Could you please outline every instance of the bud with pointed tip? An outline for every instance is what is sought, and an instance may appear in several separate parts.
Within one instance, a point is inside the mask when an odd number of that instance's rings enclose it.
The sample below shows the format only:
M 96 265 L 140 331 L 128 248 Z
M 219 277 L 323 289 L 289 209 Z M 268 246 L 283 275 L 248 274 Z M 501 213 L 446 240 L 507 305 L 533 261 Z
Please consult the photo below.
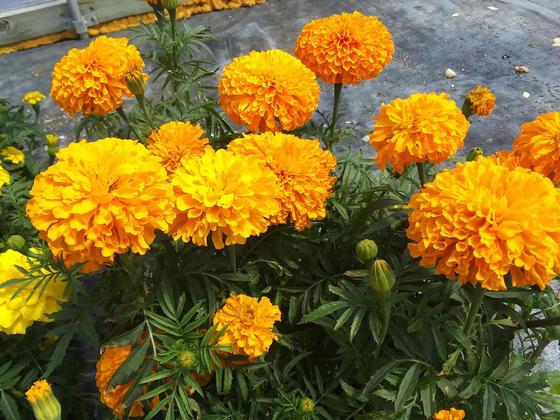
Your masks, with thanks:
M 145 93 L 146 89 L 146 84 L 145 77 L 144 73 L 140 72 L 131 73 L 126 76 L 126 82 L 127 86 L 131 93 L 138 97 L 138 96 L 143 97 Z
M 36 420 L 61 420 L 61 405 L 52 391 L 50 384 L 45 380 L 39 380 L 34 383 L 29 390 L 26 391 L 25 395 L 33 410 Z
M 163 0 L 163 7 L 168 10 L 175 10 L 179 6 L 179 2 L 176 0 Z
M 396 277 L 394 272 L 386 261 L 381 259 L 377 259 L 372 263 L 370 270 L 370 284 L 374 291 L 382 295 L 390 294 L 392 288 L 396 282 Z
M 378 252 L 378 248 L 375 241 L 368 239 L 364 239 L 357 243 L 355 249 L 358 260 L 363 264 L 367 264 L 371 261 L 376 257 Z

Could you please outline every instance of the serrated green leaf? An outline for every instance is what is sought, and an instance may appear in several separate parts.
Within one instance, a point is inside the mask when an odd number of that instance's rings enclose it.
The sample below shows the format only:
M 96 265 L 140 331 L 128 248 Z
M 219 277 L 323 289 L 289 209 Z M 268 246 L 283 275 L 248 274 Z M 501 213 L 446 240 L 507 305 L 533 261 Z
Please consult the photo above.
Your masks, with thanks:
M 395 411 L 400 411 L 404 406 L 404 405 L 412 394 L 417 385 L 420 373 L 421 373 L 422 367 L 419 363 L 414 363 L 408 370 L 404 377 L 399 386 L 399 390 L 395 402 Z
M 330 302 L 322 305 L 318 308 L 314 310 L 310 313 L 305 315 L 299 323 L 302 324 L 316 321 L 327 316 L 336 311 L 350 306 L 349 302 L 343 301 L 336 301 L 334 302 Z

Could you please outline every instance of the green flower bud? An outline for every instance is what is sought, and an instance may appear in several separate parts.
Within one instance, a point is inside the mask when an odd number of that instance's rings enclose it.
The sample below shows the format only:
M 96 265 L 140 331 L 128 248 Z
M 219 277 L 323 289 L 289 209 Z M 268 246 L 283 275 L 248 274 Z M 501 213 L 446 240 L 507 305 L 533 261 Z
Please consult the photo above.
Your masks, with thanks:
M 384 260 L 379 259 L 374 261 L 370 269 L 370 283 L 374 291 L 381 294 L 389 294 L 396 281 L 396 277 L 395 274 L 388 263 Z
M 315 405 L 315 402 L 311 399 L 306 397 L 302 399 L 301 399 L 299 404 L 299 408 L 300 412 L 305 414 L 309 414 L 313 413 Z
M 366 264 L 373 260 L 377 256 L 378 248 L 375 241 L 368 239 L 364 239 L 357 243 L 355 249 L 358 260 L 364 264 Z
M 466 159 L 466 161 L 474 161 L 478 159 L 478 157 L 483 156 L 483 149 L 480 147 L 473 147 L 468 153 Z
M 126 77 L 126 82 L 127 86 L 131 93 L 137 96 L 144 96 L 146 89 L 146 82 L 144 78 L 144 74 L 139 72 L 135 74 L 128 74 Z
M 179 5 L 179 4 L 178 0 L 163 0 L 163 5 L 165 9 L 170 10 L 175 10 Z
M 26 242 L 24 238 L 22 236 L 18 235 L 11 235 L 6 242 L 7 246 L 12 249 L 18 251 L 24 249 Z
M 36 420 L 61 420 L 61 405 L 52 391 L 50 384 L 45 380 L 41 380 L 35 382 L 25 394 L 32 408 Z
M 193 351 L 189 350 L 183 350 L 178 353 L 177 357 L 178 363 L 181 367 L 187 370 L 193 370 L 196 366 L 198 362 L 198 360 L 197 356 Z

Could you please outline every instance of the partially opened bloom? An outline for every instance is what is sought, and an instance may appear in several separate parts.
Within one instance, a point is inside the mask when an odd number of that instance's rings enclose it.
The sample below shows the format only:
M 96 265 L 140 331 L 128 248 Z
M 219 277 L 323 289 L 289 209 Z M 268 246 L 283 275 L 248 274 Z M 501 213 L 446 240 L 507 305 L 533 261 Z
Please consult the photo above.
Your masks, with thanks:
M 490 115 L 493 111 L 496 102 L 496 98 L 492 91 L 488 88 L 477 85 L 478 86 L 467 93 L 466 100 L 472 112 L 480 116 L 486 116 Z
M 27 103 L 32 106 L 39 104 L 41 101 L 45 99 L 45 97 L 41 92 L 37 91 L 27 92 L 23 97 L 23 101 Z
M 435 265 L 435 273 L 445 275 L 449 280 L 457 277 L 461 283 L 479 284 L 487 290 L 503 290 L 507 288 L 505 278 L 509 273 L 513 287 L 538 285 L 542 290 L 560 271 L 560 193 L 549 180 L 540 174 L 523 168 L 509 168 L 490 158 L 481 157 L 475 161 L 459 164 L 453 169 L 440 172 L 433 182 L 426 184 L 423 189 L 412 197 L 409 206 L 412 210 L 409 219 L 408 238 L 413 242 L 408 246 L 412 257 L 421 257 L 420 265 L 427 267 Z
M 35 178 L 27 208 L 27 213 L 33 225 L 39 232 L 40 237 L 45 240 L 56 258 L 63 258 L 67 266 L 86 262 L 81 271 L 88 272 L 94 271 L 113 261 L 116 255 L 130 251 L 144 255 L 154 239 L 156 229 L 166 230 L 172 218 L 172 189 L 167 180 L 167 174 L 159 159 L 136 141 L 108 138 L 89 143 L 84 140 L 73 144 L 57 153 L 57 162 Z
M 171 179 L 176 197 L 176 218 L 169 232 L 175 239 L 190 240 L 197 245 L 206 246 L 210 234 L 214 246 L 218 249 L 224 248 L 224 238 L 225 245 L 242 244 L 250 237 L 264 233 L 270 224 L 270 217 L 279 212 L 279 194 L 276 175 L 259 159 L 252 156 L 236 156 L 232 152 L 207 148 L 203 156 L 189 159 L 184 158 Z
M 0 166 L 0 189 L 5 185 L 10 183 L 11 182 L 11 178 L 9 172 L 4 169 L 4 168 Z
M 302 62 L 316 73 L 320 78 L 329 83 L 357 84 L 365 80 L 377 77 L 387 64 L 391 61 L 394 50 L 391 34 L 376 16 L 366 16 L 356 11 L 350 14 L 346 13 L 314 20 L 305 25 L 296 41 L 295 52 Z
M 511 153 L 518 159 L 520 165 L 527 168 L 538 172 L 550 178 L 556 184 L 560 183 L 560 112 L 552 112 L 538 116 L 535 120 L 526 123 L 521 126 L 521 133 L 514 142 Z
M 464 410 L 453 408 L 449 409 L 451 410 L 441 410 L 437 413 L 433 415 L 433 420 L 463 420 L 465 416 L 465 414 Z
M 46 134 L 46 141 L 48 146 L 58 146 L 59 139 L 57 135 L 55 134 Z
M 281 50 L 272 50 L 261 52 L 252 52 L 247 55 L 235 58 L 231 63 L 224 68 L 223 74 L 219 81 L 219 102 L 228 116 L 237 124 L 246 124 L 251 131 L 269 131 L 292 130 L 301 126 L 311 119 L 312 114 L 316 109 L 318 104 L 320 91 L 315 75 L 295 57 Z
M 201 156 L 208 145 L 208 139 L 204 137 L 204 131 L 200 126 L 185 122 L 172 121 L 163 125 L 158 129 L 152 132 L 147 142 L 147 148 L 155 155 L 161 158 L 162 162 L 169 174 L 173 173 L 179 165 L 182 158 L 187 156 L 187 158 Z
M 416 93 L 405 99 L 396 99 L 386 105 L 382 105 L 379 115 L 372 117 L 376 122 L 373 131 L 370 135 L 370 143 L 377 150 L 376 163 L 380 168 L 384 168 L 389 160 L 398 173 L 402 173 L 408 164 L 428 161 L 432 163 L 439 163 L 453 156 L 462 146 L 469 128 L 469 123 L 454 101 L 450 100 L 446 93 L 437 94 L 433 93 Z
M 50 385 L 45 379 L 34 382 L 33 384 L 25 393 L 26 397 L 32 408 L 36 420 L 60 420 L 61 416 L 61 405 L 54 394 Z
M 19 149 L 13 146 L 9 146 L 0 150 L 0 154 L 4 160 L 12 163 L 13 164 L 23 164 L 25 161 L 25 154 Z
M 277 335 L 273 330 L 274 323 L 281 320 L 281 313 L 278 305 L 273 305 L 267 297 L 256 298 L 245 295 L 231 295 L 226 301 L 224 305 L 214 316 L 213 324 L 218 326 L 219 331 L 226 328 L 225 333 L 221 336 L 218 345 L 231 344 L 233 354 L 248 356 L 251 360 L 268 351 L 273 341 L 277 340 Z
M 46 279 L 36 278 L 13 284 L 9 286 L 0 288 L 0 332 L 8 334 L 25 334 L 27 328 L 37 321 L 50 322 L 49 315 L 61 310 L 61 302 L 67 301 L 69 296 L 65 294 L 66 284 L 60 277 Z M 14 250 L 8 250 L 0 254 L 0 285 L 10 280 L 21 279 L 24 275 L 18 270 L 18 266 L 24 269 L 30 269 L 28 257 Z M 14 297 L 19 288 L 23 289 Z
M 251 134 L 234 140 L 228 145 L 228 149 L 238 155 L 249 156 L 254 156 L 262 159 L 278 178 L 281 195 L 281 211 L 273 220 L 277 223 L 292 222 L 298 230 L 302 230 L 309 226 L 311 221 L 323 219 L 326 215 L 326 203 L 336 179 L 332 174 L 336 167 L 336 159 L 331 152 L 322 150 L 319 141 L 302 139 L 292 135 L 268 132 L 261 134 Z
M 140 74 L 147 77 L 143 72 L 144 63 L 138 51 L 134 45 L 128 45 L 129 40 L 125 38 L 110 38 L 101 36 L 93 40 L 85 49 L 72 49 L 55 65 L 52 76 L 51 95 L 55 100 L 68 114 L 73 115 L 80 112 L 85 116 L 92 115 L 102 116 L 114 111 L 123 104 L 125 95 L 129 98 L 132 94 L 127 86 L 126 76 L 130 74 Z

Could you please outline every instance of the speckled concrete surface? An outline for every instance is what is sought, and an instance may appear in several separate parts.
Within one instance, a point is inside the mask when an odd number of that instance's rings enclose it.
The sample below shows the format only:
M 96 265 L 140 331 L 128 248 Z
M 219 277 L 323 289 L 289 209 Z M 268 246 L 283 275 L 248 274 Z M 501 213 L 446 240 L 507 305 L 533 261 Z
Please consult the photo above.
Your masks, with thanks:
M 490 151 L 509 147 L 517 134 L 519 125 L 542 113 L 560 109 L 560 47 L 553 47 L 553 39 L 560 36 L 560 6 L 557 0 L 270 0 L 265 4 L 248 9 L 217 12 L 192 17 L 187 24 L 210 26 L 217 38 L 210 46 L 219 65 L 227 64 L 233 57 L 254 50 L 281 48 L 292 52 L 295 39 L 302 26 L 311 19 L 345 11 L 357 10 L 380 17 L 393 34 L 396 50 L 394 59 L 378 78 L 344 90 L 344 102 L 347 115 L 342 121 L 354 127 L 359 137 L 368 133 L 372 126 L 371 115 L 377 112 L 381 103 L 416 92 L 447 91 L 460 103 L 465 93 L 477 84 L 490 86 L 497 94 L 497 106 L 493 115 L 484 119 L 474 119 L 464 150 L 479 144 Z M 19 100 L 26 91 L 38 89 L 46 93 L 50 90 L 50 74 L 55 63 L 71 48 L 84 46 L 88 41 L 67 41 L 56 44 L 0 57 L 0 96 Z M 44 105 L 47 122 L 54 132 L 71 136 L 76 123 L 63 114 L 49 98 Z M 552 343 L 544 354 L 546 367 L 560 369 L 558 343 Z M 326 110 L 331 102 L 331 90 L 324 86 L 320 108 Z M 447 67 L 458 73 L 455 79 L 445 79 L 444 72 Z M 529 73 L 517 74 L 514 68 L 517 64 L 529 67 Z M 111 36 L 133 36 L 129 30 Z M 529 98 L 523 98 L 523 92 L 529 92 Z

